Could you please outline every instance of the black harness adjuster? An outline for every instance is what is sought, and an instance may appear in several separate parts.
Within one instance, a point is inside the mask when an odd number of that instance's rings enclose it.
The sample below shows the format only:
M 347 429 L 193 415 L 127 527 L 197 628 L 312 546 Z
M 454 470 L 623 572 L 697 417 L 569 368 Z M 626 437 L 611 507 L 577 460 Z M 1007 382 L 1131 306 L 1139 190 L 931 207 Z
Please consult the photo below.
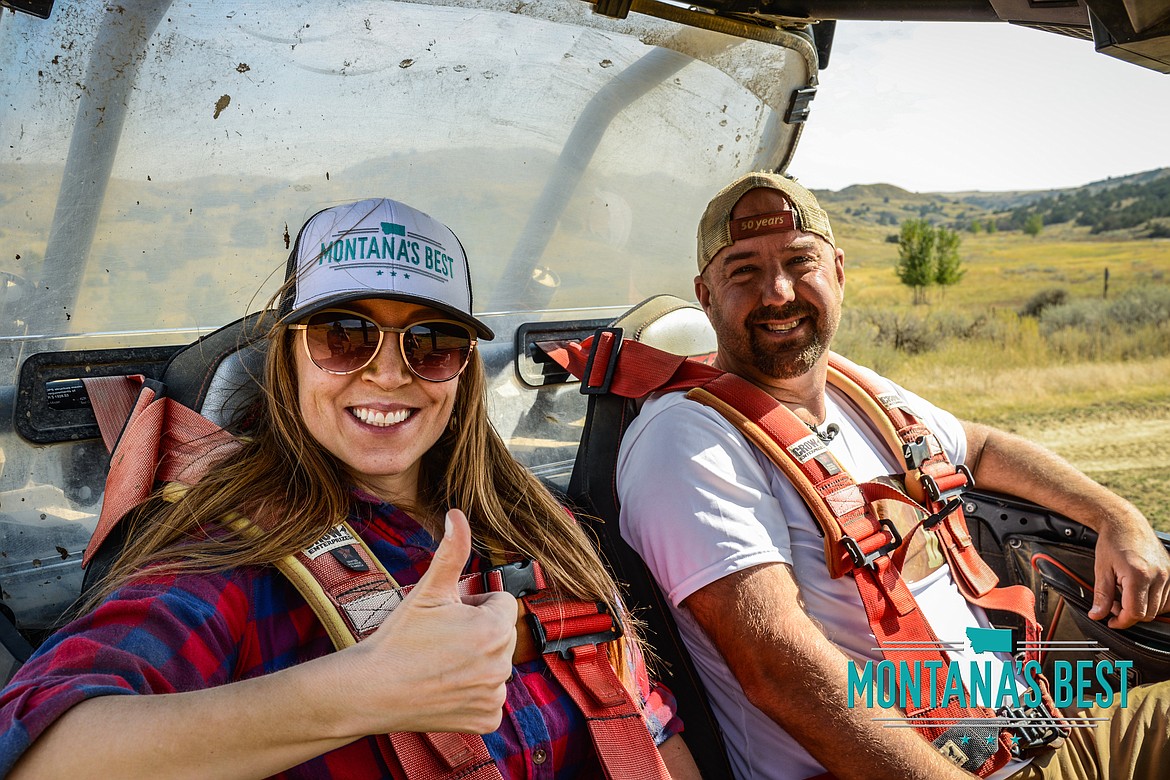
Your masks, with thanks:
M 881 519 L 880 524 L 892 538 L 889 542 L 868 554 L 864 553 L 855 538 L 844 536 L 841 540 L 849 554 L 855 567 L 859 568 L 864 567 L 876 570 L 876 561 L 883 556 L 887 556 L 898 548 L 902 542 L 902 538 L 896 526 L 889 519 Z
M 506 592 L 517 598 L 537 593 L 543 589 L 542 578 L 538 563 L 533 560 L 525 560 L 496 566 L 483 572 L 485 592 L 499 591 Z M 498 576 L 500 587 L 494 587 L 493 580 Z
M 618 616 L 610 613 L 605 604 L 599 601 L 597 605 L 598 613 L 607 615 L 610 619 L 610 627 L 607 631 L 565 637 L 550 641 L 544 626 L 536 615 L 531 612 L 524 615 L 531 629 L 535 643 L 540 655 L 556 652 L 566 660 L 572 660 L 572 648 L 583 645 L 595 645 L 617 640 L 623 636 L 624 630 Z
M 961 498 L 956 497 L 950 499 L 947 503 L 936 512 L 923 519 L 921 523 L 922 528 L 926 530 L 930 530 L 936 526 L 961 507 L 963 502 Z
M 960 486 L 947 490 L 942 490 L 934 478 L 928 474 L 921 474 L 921 482 L 929 497 L 932 501 L 937 502 L 952 498 L 965 490 L 973 489 L 975 482 L 974 478 L 968 467 L 964 464 L 955 465 L 956 472 L 965 475 L 966 483 Z
M 608 393 L 610 389 L 621 349 L 624 332 L 622 328 L 612 327 L 598 328 L 594 334 L 591 350 L 584 371 L 580 386 L 580 393 L 588 395 L 596 394 L 600 395 Z M 612 335 L 611 347 L 603 380 L 600 385 L 591 385 L 590 381 L 595 360 L 602 341 L 602 335 L 607 333 Z

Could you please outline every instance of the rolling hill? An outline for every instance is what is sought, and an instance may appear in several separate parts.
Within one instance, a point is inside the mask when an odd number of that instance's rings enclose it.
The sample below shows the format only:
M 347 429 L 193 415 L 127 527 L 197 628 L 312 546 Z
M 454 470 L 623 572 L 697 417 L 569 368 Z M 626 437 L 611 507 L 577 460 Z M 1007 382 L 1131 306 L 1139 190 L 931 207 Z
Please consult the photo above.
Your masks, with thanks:
M 1045 226 L 1068 225 L 1071 233 L 1087 236 L 1108 233 L 1114 238 L 1170 237 L 1170 167 L 1155 170 L 1093 182 L 1079 187 L 1051 190 L 983 192 L 916 193 L 887 183 L 853 185 L 838 191 L 816 190 L 816 194 L 837 222 L 857 228 L 877 226 L 896 228 L 907 219 L 921 218 L 958 230 L 981 231 L 994 225 L 993 230 L 1022 230 L 1030 215 L 1038 214 Z

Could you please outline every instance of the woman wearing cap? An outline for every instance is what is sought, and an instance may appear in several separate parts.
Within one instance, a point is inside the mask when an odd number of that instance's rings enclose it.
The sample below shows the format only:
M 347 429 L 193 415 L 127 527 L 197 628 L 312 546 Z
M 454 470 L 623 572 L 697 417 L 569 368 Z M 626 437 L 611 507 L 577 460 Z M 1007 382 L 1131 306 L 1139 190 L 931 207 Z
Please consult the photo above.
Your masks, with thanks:
M 305 223 L 293 250 L 267 354 L 263 392 L 242 445 L 182 495 L 162 492 L 128 518 L 127 547 L 109 574 L 94 608 L 48 640 L 0 696 L 0 777 L 49 777 L 189 775 L 203 777 L 403 777 L 387 732 L 481 733 L 493 763 L 503 777 L 595 777 L 601 768 L 583 716 L 542 656 L 517 654 L 517 599 L 504 592 L 460 597 L 459 576 L 489 569 L 496 560 L 538 560 L 552 593 L 620 611 L 616 587 L 575 522 L 542 486 L 510 457 L 486 417 L 484 369 L 475 351 L 476 339 L 493 335 L 471 312 L 470 278 L 462 247 L 447 226 L 399 202 L 369 200 L 324 210 Z M 306 548 L 352 554 L 352 545 L 325 544 L 324 535 L 353 531 L 400 586 L 416 586 L 366 639 L 337 652 L 307 602 L 273 564 Z M 659 749 L 675 777 L 698 775 L 682 741 L 670 694 L 648 682 L 637 642 L 628 638 L 608 643 L 608 668 L 637 705 L 646 751 L 627 771 L 644 778 Z

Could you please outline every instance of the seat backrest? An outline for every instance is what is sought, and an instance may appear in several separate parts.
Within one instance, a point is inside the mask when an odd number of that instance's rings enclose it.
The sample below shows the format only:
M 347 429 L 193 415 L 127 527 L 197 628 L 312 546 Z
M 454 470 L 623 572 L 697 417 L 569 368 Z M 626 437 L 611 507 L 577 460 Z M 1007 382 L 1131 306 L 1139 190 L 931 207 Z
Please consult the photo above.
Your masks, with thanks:
M 616 491 L 617 451 L 626 430 L 638 410 L 638 402 L 610 394 L 591 394 L 585 424 L 569 487 L 569 499 L 582 509 L 582 521 L 592 529 L 617 580 L 623 584 L 628 605 L 645 623 L 647 640 L 658 658 L 657 672 L 677 698 L 686 729 L 686 739 L 705 779 L 712 780 L 732 779 L 721 734 L 702 685 L 676 627 L 668 603 L 637 553 L 621 537 L 619 526 L 619 503 Z M 672 353 L 704 360 L 715 354 L 716 336 L 704 312 L 696 305 L 666 294 L 647 299 L 614 321 L 612 327 L 621 328 L 624 336 Z

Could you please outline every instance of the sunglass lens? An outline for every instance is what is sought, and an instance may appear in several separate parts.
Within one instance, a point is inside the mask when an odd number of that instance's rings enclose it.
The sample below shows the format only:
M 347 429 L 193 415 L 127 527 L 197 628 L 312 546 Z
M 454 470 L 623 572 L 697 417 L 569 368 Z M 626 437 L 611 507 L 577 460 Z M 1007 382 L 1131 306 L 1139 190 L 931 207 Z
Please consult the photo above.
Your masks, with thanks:
M 323 312 L 310 317 L 305 332 L 305 337 L 311 359 L 318 367 L 334 373 L 348 373 L 356 370 L 367 364 L 378 348 L 380 337 L 379 329 L 373 322 L 357 316 L 332 312 Z
M 403 336 L 403 346 L 404 358 L 414 372 L 423 378 L 432 381 L 446 381 L 458 375 L 468 361 L 471 349 L 472 335 L 468 329 L 456 323 L 436 322 L 424 322 L 413 325 Z

